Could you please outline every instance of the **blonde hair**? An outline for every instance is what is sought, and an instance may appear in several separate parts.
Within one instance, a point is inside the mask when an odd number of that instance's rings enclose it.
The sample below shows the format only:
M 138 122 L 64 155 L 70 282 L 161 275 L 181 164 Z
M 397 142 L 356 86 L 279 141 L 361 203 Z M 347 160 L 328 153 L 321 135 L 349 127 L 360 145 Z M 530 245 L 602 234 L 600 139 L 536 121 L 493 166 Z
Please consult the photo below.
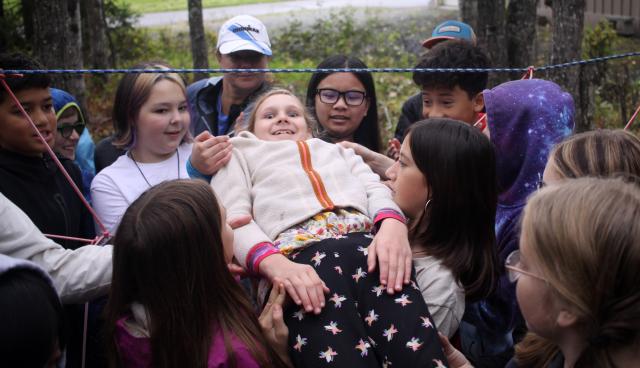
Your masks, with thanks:
M 137 73 L 133 74 L 126 74 L 121 80 L 118 86 L 114 102 L 112 117 L 115 130 L 115 138 L 112 145 L 122 149 L 126 149 L 133 146 L 136 141 L 136 133 L 135 124 L 142 106 L 148 99 L 154 85 L 163 80 L 168 80 L 177 84 L 186 96 L 186 89 L 184 81 L 180 75 L 176 73 Z M 169 66 L 159 63 L 146 63 L 134 67 L 135 69 L 158 70 L 168 70 Z M 188 132 L 181 143 L 191 141 L 191 136 Z
M 606 177 L 618 173 L 632 174 L 640 177 L 640 139 L 628 131 L 603 129 L 581 133 L 573 136 L 555 146 L 550 155 L 550 162 L 562 178 L 574 178 L 588 176 Z
M 532 196 L 525 208 L 523 217 L 521 242 L 526 242 L 531 250 L 530 256 L 540 267 L 541 275 L 560 298 L 571 305 L 585 330 L 588 345 L 575 367 L 604 367 L 613 366 L 609 352 L 637 342 L 640 329 L 640 274 L 637 270 L 640 260 L 640 188 L 635 184 L 627 182 L 620 178 L 580 178 L 542 189 Z
M 257 111 L 261 104 L 265 102 L 270 97 L 276 95 L 285 95 L 293 97 L 299 102 L 302 108 L 304 117 L 310 134 L 313 136 L 317 136 L 317 122 L 306 106 L 301 101 L 298 97 L 288 90 L 280 88 L 275 88 L 266 91 L 257 97 L 250 105 L 247 109 L 248 113 L 244 123 L 244 125 L 249 132 L 253 133 L 255 129 L 255 126 Z

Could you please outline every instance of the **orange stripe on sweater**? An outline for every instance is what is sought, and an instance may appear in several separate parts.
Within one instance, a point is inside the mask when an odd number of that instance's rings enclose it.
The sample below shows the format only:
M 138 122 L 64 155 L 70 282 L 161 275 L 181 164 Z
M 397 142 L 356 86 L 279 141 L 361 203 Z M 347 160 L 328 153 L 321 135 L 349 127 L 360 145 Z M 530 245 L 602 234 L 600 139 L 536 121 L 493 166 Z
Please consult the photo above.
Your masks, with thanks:
M 325 210 L 331 210 L 335 208 L 335 206 L 328 195 L 324 185 L 320 176 L 313 168 L 311 161 L 310 149 L 305 141 L 296 141 L 298 147 L 302 165 L 309 178 L 316 197 Z

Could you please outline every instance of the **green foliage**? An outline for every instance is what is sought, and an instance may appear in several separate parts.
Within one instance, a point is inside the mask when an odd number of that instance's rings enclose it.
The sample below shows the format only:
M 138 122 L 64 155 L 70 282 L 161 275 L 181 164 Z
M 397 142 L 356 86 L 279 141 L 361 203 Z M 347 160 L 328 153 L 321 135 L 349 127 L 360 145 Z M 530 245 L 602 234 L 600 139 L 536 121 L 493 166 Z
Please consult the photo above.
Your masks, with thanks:
M 412 67 L 417 63 L 418 53 L 422 51 L 419 43 L 441 19 L 423 15 L 385 22 L 373 14 L 365 14 L 364 21 L 358 21 L 352 8 L 331 13 L 328 17 L 306 25 L 295 21 L 283 29 L 271 31 L 271 38 L 274 56 L 269 66 L 273 68 L 313 68 L 326 57 L 340 53 L 359 57 L 370 67 Z M 143 61 L 163 61 L 176 68 L 191 68 L 192 64 L 188 30 L 164 27 L 158 28 L 133 28 L 135 14 L 130 7 L 115 6 L 120 2 L 112 2 L 116 9 L 110 13 L 111 35 L 117 57 L 116 67 L 128 67 Z M 376 84 L 380 122 L 384 141 L 392 137 L 404 101 L 419 90 L 413 84 L 410 73 L 374 73 L 374 79 Z M 90 106 L 94 111 L 94 116 L 105 117 L 110 116 L 110 105 L 120 76 L 112 76 L 107 83 L 100 83 L 90 95 Z M 306 93 L 307 84 L 310 77 L 310 73 L 274 73 L 268 77 L 277 85 L 289 89 L 302 98 Z M 103 136 L 109 133 L 110 125 L 108 119 L 101 117 L 93 135 Z M 215 45 L 216 35 L 209 30 L 206 37 L 211 48 Z M 213 50 L 209 50 L 211 68 L 219 67 Z M 192 81 L 193 75 L 184 75 L 188 83 Z
M 5 1 L 4 6 L 4 12 L 3 17 L 0 17 L 0 43 L 6 52 L 17 52 L 30 53 L 31 47 L 25 38 L 24 29 L 24 25 L 22 21 L 21 6 L 20 1 Z
M 613 28 L 610 23 L 605 21 L 597 24 L 594 28 L 588 29 L 584 32 L 583 41 L 583 50 L 582 54 L 583 58 L 593 58 L 612 54 L 615 43 L 618 37 L 615 30 Z
M 585 75 L 594 89 L 594 127 L 603 128 L 622 128 L 631 116 L 636 107 L 640 102 L 640 75 L 637 58 L 628 58 L 609 62 L 597 64 L 589 67 Z M 598 24 L 594 27 L 585 31 L 583 42 L 583 58 L 591 58 L 625 52 L 639 49 L 640 43 L 637 39 L 619 37 L 610 23 L 605 21 Z M 636 131 L 640 123 L 636 122 Z

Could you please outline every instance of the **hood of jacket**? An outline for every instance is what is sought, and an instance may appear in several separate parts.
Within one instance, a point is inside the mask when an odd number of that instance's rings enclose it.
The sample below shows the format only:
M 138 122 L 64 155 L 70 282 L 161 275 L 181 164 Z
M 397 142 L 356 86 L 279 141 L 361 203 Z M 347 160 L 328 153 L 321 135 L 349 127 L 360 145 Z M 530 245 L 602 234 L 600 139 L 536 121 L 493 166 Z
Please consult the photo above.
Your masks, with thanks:
M 549 153 L 553 146 L 571 134 L 574 126 L 574 104 L 572 96 L 553 82 L 537 79 L 509 81 L 483 93 L 491 140 L 496 148 L 498 182 L 501 193 L 499 197 L 499 206 L 516 206 L 523 205 L 529 195 L 538 189 Z
M 59 119 L 63 112 L 70 108 L 75 108 L 79 116 L 79 120 L 84 123 L 86 123 L 81 109 L 76 99 L 72 95 L 65 91 L 60 89 L 54 88 L 50 88 L 51 95 L 53 100 L 54 109 L 56 114 L 56 119 Z

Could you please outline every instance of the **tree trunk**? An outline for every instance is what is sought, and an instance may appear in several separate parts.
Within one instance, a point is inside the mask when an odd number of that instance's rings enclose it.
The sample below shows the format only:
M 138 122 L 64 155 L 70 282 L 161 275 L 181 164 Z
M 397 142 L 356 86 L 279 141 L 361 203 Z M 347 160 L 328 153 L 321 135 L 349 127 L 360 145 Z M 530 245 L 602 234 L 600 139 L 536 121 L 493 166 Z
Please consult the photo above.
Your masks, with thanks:
M 475 31 L 478 38 L 478 44 L 487 54 L 491 62 L 491 65 L 497 67 L 504 67 L 507 63 L 506 41 L 505 28 L 505 17 L 506 13 L 505 6 L 505 0 L 478 0 L 477 3 L 478 16 L 477 21 L 477 27 Z M 489 86 L 494 86 L 507 80 L 508 76 L 503 73 L 494 73 L 489 75 Z
M 106 23 L 104 13 L 103 0 L 81 0 L 82 11 L 83 15 L 82 23 L 83 29 L 83 45 L 86 51 L 85 58 L 86 63 L 89 67 L 94 68 L 102 69 L 110 67 L 110 52 L 106 29 Z
M 7 52 L 7 32 L 4 30 L 0 30 L 0 53 L 4 53 Z M 2 24 L 5 24 L 4 15 L 4 1 L 0 0 L 0 19 Z
M 552 1 L 552 44 L 551 63 L 554 64 L 580 59 L 581 55 L 584 22 L 585 0 L 563 0 L 563 1 Z M 582 112 L 584 105 L 581 100 L 587 97 L 589 92 L 584 83 L 581 91 L 579 79 L 581 68 L 574 67 L 555 70 L 550 73 L 551 78 L 557 83 L 571 93 L 574 98 L 576 109 L 575 128 L 576 132 L 584 131 L 589 129 L 591 125 L 587 114 Z
M 190 35 L 193 64 L 193 68 L 209 68 L 207 47 L 203 23 L 202 6 L 202 0 L 188 0 L 189 22 Z M 196 73 L 194 76 L 195 80 L 203 79 L 207 77 L 207 73 Z
M 34 0 L 21 0 L 21 8 L 22 12 L 24 29 L 25 39 L 32 42 L 33 36 L 33 27 L 34 29 L 33 20 L 33 14 L 35 6 Z
M 83 67 L 82 56 L 81 52 L 82 48 L 79 5 L 78 0 L 58 0 L 56 1 L 43 1 L 33 8 L 33 24 L 34 28 L 33 41 L 33 51 L 37 59 L 48 69 L 61 68 L 79 69 Z M 85 87 L 82 75 L 78 74 L 61 74 L 52 76 L 53 86 L 67 90 L 77 98 L 80 104 L 84 107 L 84 93 Z
M 536 8 L 538 0 L 518 0 L 509 2 L 507 13 L 506 33 L 507 41 L 507 55 L 509 67 L 526 67 L 534 64 L 535 60 L 536 24 L 537 17 Z M 511 76 L 511 79 L 521 78 L 521 74 L 516 73 Z
M 469 25 L 476 31 L 477 27 L 478 11 L 478 0 L 459 0 L 459 10 L 461 21 Z

